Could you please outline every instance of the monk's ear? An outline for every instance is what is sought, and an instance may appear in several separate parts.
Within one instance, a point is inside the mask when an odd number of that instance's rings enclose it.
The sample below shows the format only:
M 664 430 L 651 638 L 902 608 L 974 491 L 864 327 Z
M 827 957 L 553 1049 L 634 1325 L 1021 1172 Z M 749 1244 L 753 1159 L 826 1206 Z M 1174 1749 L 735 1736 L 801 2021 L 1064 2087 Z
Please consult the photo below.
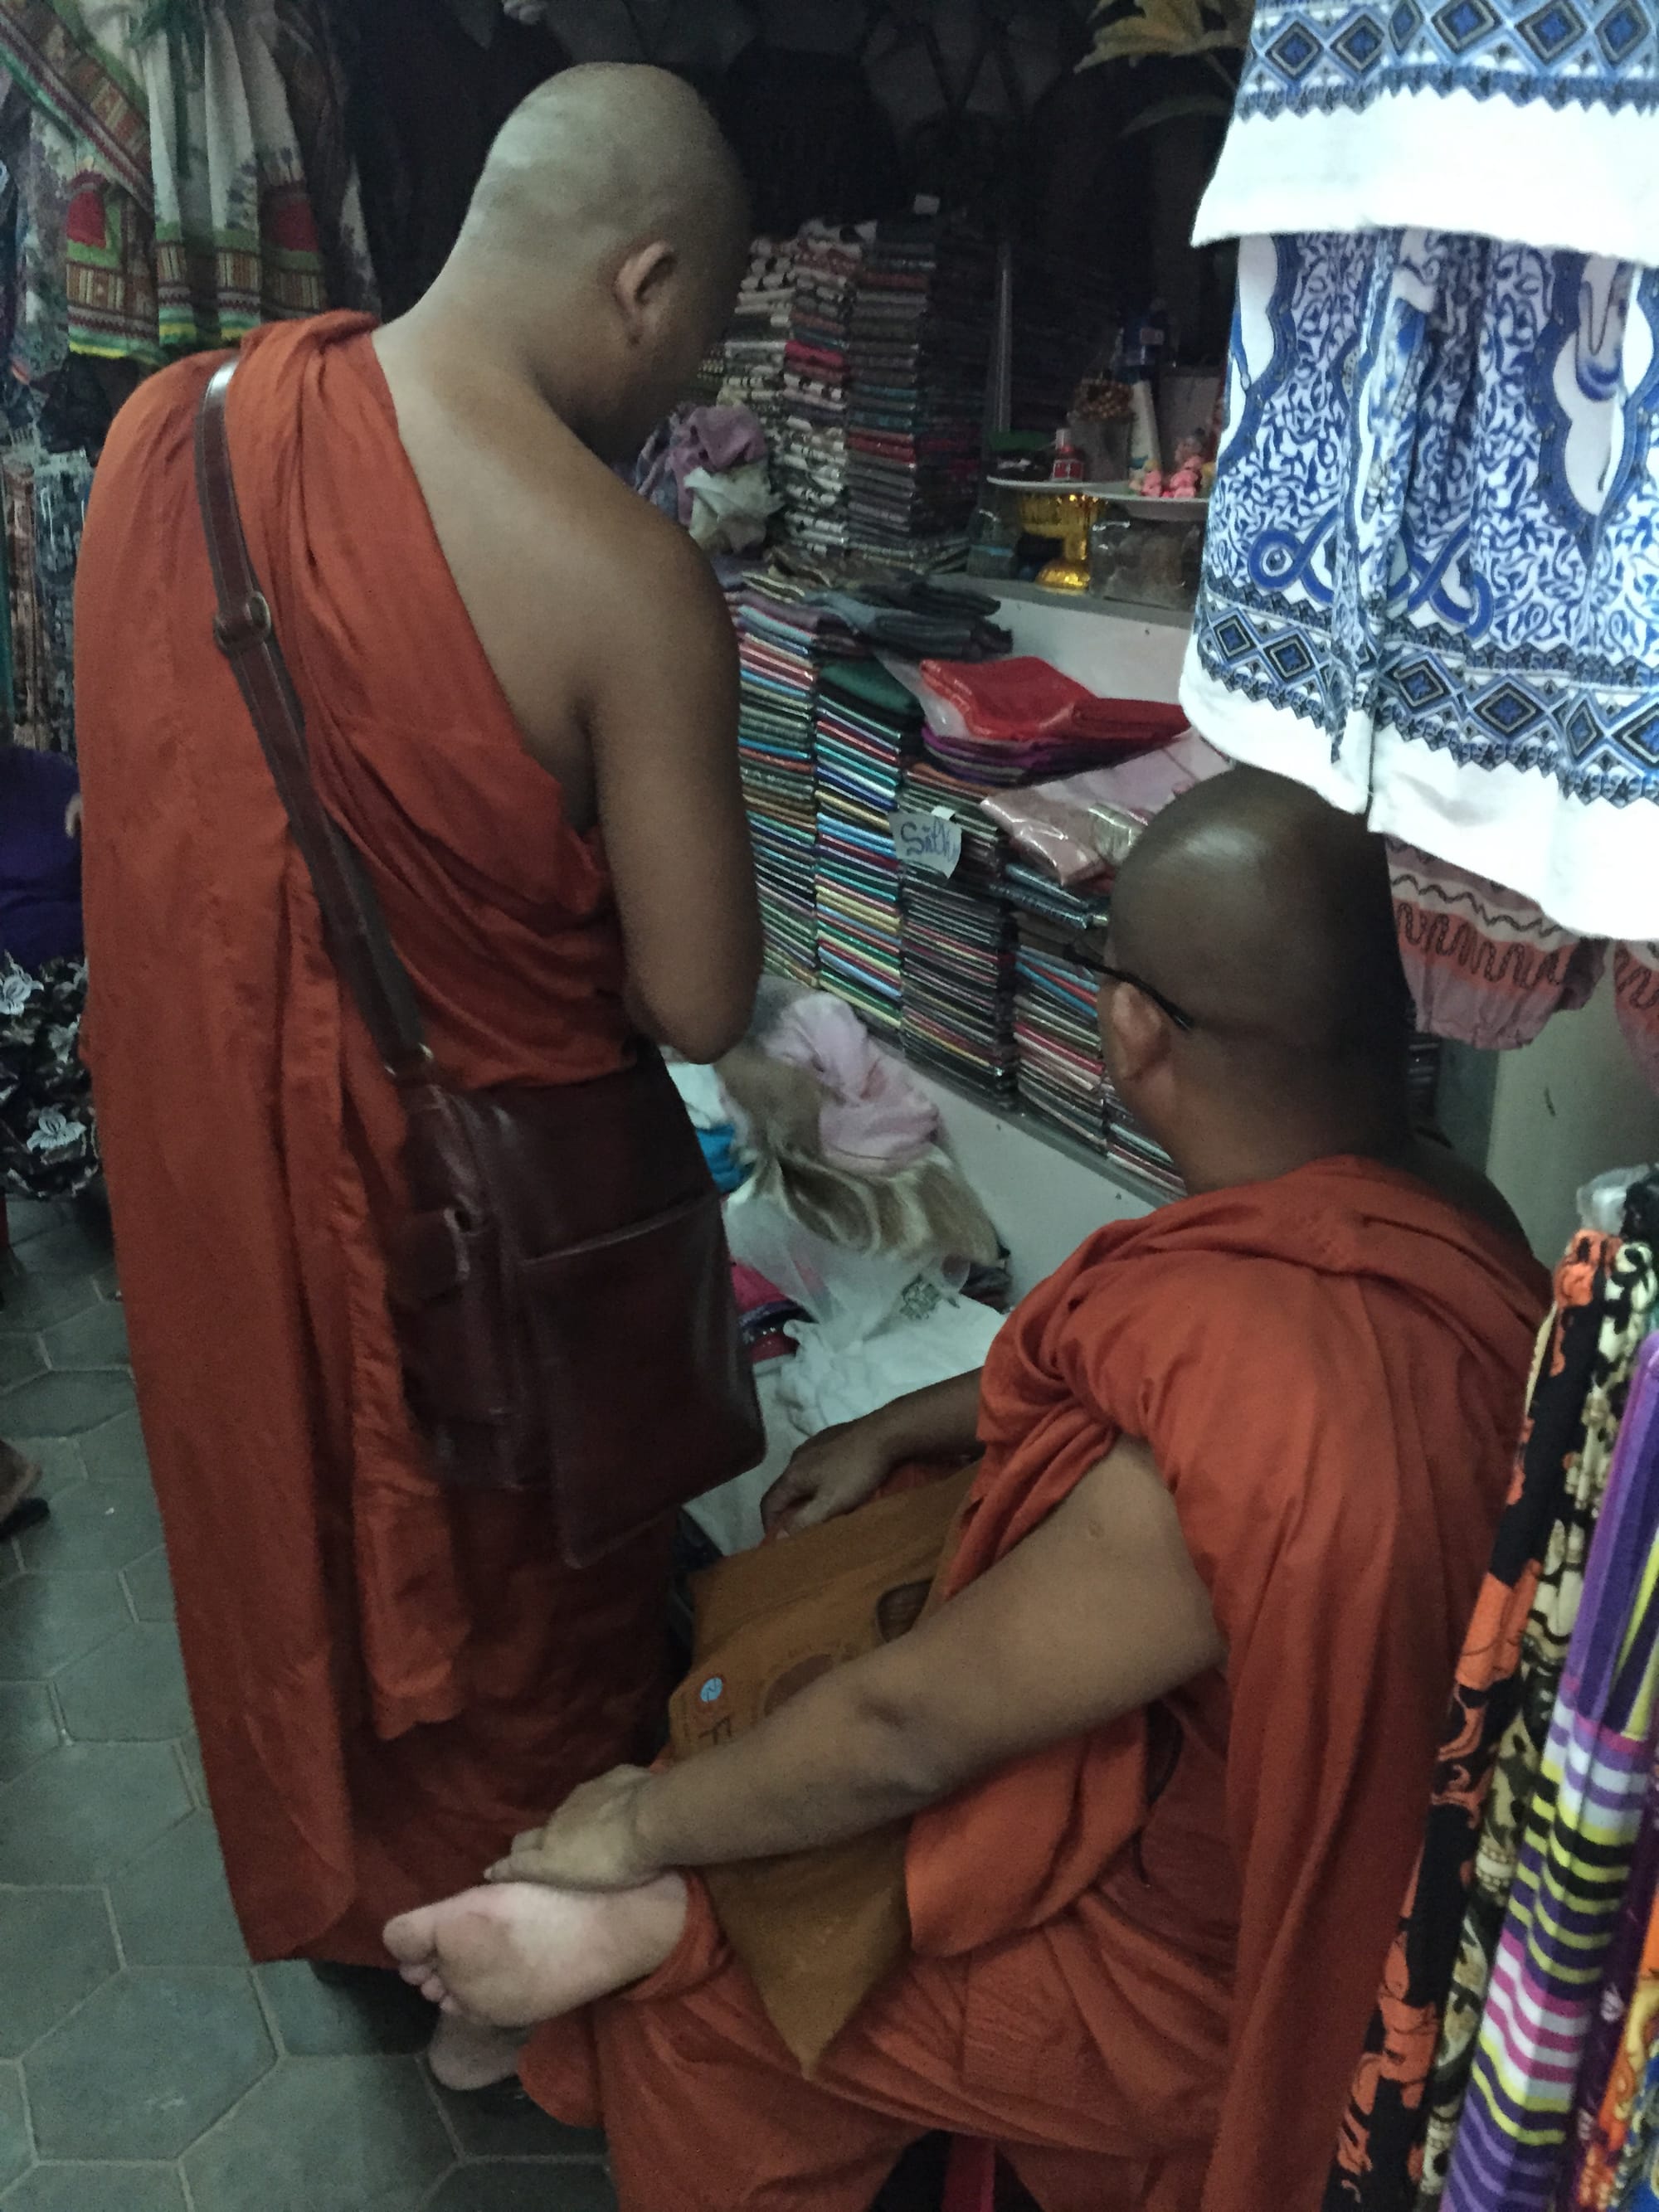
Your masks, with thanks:
M 1167 1057 L 1170 1042 L 1168 1020 L 1143 993 L 1128 985 L 1108 981 L 1102 992 L 1100 1002 L 1101 1030 L 1108 1067 L 1119 1091 L 1139 1083 Z
M 665 240 L 657 240 L 635 249 L 618 267 L 612 286 L 631 343 L 641 340 L 660 313 L 679 261 L 675 249 Z

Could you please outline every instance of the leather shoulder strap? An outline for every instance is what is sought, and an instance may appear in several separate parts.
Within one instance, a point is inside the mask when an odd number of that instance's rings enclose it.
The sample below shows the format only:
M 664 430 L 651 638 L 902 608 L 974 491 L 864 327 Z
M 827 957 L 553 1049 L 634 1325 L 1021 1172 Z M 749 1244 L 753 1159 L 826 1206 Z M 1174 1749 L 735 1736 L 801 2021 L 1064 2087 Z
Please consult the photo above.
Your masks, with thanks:
M 233 669 L 316 893 L 331 955 L 390 1072 L 401 1083 L 427 1079 L 431 1063 L 412 983 L 390 939 L 378 899 L 355 848 L 323 805 L 311 776 L 302 714 L 246 542 L 233 476 L 227 424 L 227 399 L 237 364 L 231 361 L 213 375 L 198 411 L 195 447 L 198 492 L 217 600 L 215 641 Z

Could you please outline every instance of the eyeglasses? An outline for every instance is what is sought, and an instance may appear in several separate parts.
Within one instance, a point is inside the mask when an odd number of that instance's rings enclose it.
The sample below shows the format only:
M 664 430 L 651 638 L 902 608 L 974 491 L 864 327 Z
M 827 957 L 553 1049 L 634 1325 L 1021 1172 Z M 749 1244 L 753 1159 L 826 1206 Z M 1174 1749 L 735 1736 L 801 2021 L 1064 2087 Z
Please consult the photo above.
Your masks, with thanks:
M 1198 1025 L 1196 1019 L 1136 973 L 1113 965 L 1103 963 L 1098 971 L 1109 980 L 1129 986 L 1157 1006 L 1178 1030 L 1184 1033 L 1191 1033 Z

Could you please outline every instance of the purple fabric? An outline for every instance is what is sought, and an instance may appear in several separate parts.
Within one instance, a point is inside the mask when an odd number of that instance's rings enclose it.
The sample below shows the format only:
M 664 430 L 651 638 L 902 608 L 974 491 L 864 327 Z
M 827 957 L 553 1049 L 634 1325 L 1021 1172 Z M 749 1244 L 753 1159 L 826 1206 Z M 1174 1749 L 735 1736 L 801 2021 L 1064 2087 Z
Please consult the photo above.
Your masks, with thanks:
M 81 902 L 81 856 L 78 841 L 65 834 L 65 813 L 79 787 L 76 766 L 64 756 L 0 744 L 0 949 L 27 969 L 36 970 L 53 958 L 80 958 L 83 947 Z
M 679 412 L 657 431 L 636 465 L 635 485 L 643 496 L 689 526 L 693 514 L 694 496 L 686 488 L 686 479 L 700 467 L 717 474 L 767 457 L 765 430 L 750 410 L 739 406 L 704 406 Z

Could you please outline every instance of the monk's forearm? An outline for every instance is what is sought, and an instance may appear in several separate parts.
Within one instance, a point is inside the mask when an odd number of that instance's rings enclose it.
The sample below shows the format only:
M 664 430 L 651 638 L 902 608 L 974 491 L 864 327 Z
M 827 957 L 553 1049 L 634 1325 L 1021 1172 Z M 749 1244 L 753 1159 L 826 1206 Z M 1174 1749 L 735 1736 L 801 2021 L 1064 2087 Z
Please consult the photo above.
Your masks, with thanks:
M 975 1370 L 900 1398 L 865 1418 L 865 1425 L 879 1440 L 890 1468 L 910 1460 L 965 1458 L 977 1449 L 981 1371 Z
M 861 1662 L 815 1685 L 749 1735 L 732 1744 L 658 1773 L 641 1790 L 635 1810 L 642 1863 L 662 1868 L 694 1868 L 791 1853 L 848 1840 L 917 1812 L 942 1797 L 967 1777 L 942 1767 L 898 1714 L 857 1686 L 868 1662 Z

